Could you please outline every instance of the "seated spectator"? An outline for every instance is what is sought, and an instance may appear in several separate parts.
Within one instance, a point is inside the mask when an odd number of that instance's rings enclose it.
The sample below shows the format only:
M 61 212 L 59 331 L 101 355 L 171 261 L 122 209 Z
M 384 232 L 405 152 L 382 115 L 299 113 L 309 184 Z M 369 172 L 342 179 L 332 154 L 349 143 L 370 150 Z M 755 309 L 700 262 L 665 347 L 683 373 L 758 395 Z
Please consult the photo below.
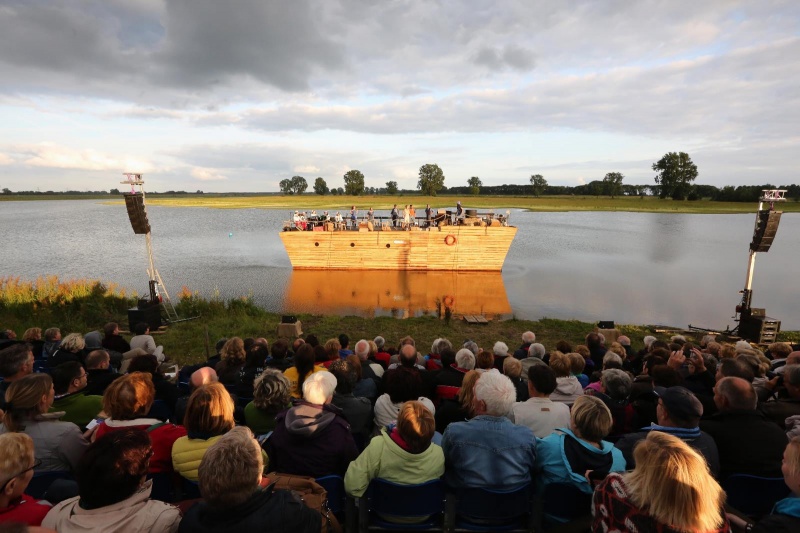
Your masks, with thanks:
M 243 367 L 239 373 L 236 391 L 238 397 L 244 399 L 253 398 L 254 392 L 254 382 L 263 372 L 266 367 L 266 362 L 269 355 L 269 351 L 268 346 L 264 343 L 257 341 L 248 348 Z
M 371 403 L 377 400 L 378 392 L 378 384 L 381 380 L 375 377 L 368 365 L 366 365 L 369 374 L 373 375 L 372 379 L 363 374 L 364 367 L 358 355 L 349 355 L 345 359 L 355 374 L 356 382 L 353 391 L 354 396 L 367 399 Z M 329 368 L 333 367 L 333 362 Z
M 600 334 L 593 332 L 588 334 L 585 339 L 585 343 L 588 349 L 589 349 L 590 357 L 594 364 L 594 368 L 598 369 L 602 367 L 603 357 L 607 351 L 603 344 L 603 339 Z
M 785 342 L 776 342 L 768 345 L 768 350 L 769 354 L 772 359 L 771 366 L 771 370 L 775 372 L 782 373 L 781 368 L 786 365 L 786 360 L 792 351 L 792 348 L 790 344 Z
M 235 389 L 239 379 L 239 375 L 245 364 L 246 356 L 243 340 L 238 337 L 231 337 L 225 344 L 220 352 L 221 360 L 215 367 L 218 376 L 219 382 L 228 387 Z
M 480 377 L 481 373 L 475 370 L 470 370 L 464 375 L 462 383 L 455 398 L 447 399 L 442 401 L 436 410 L 435 414 L 436 428 L 437 432 L 443 434 L 446 428 L 450 423 L 467 421 L 473 417 L 474 385 Z
M 556 390 L 551 394 L 550 399 L 555 402 L 561 402 L 571 406 L 578 397 L 582 396 L 584 392 L 579 380 L 571 372 L 572 367 L 569 356 L 557 351 L 550 354 L 550 360 L 549 365 L 553 370 L 556 376 L 557 383 Z
M 277 415 L 275 429 L 269 439 L 263 445 L 269 457 L 270 468 L 278 472 L 317 477 L 333 474 L 343 476 L 350 462 L 358 456 L 358 451 L 349 426 L 339 409 L 330 403 L 336 386 L 336 378 L 329 372 L 317 372 L 303 382 L 303 400 L 296 400 L 292 408 Z
M 254 386 L 254 396 L 252 401 L 247 404 L 244 411 L 246 424 L 256 436 L 267 434 L 274 430 L 277 414 L 291 407 L 290 401 L 291 397 L 289 380 L 278 369 L 268 368 L 256 379 Z
M 104 349 L 100 350 L 95 350 L 89 353 L 86 358 L 87 385 L 83 392 L 88 395 L 93 395 L 102 396 L 108 385 L 121 376 L 112 370 L 110 363 L 111 363 L 109 353 Z
M 717 478 L 720 468 L 719 455 L 716 444 L 711 436 L 700 430 L 699 425 L 703 412 L 703 406 L 691 391 L 683 387 L 677 386 L 664 389 L 660 387 L 656 389 L 658 399 L 657 404 L 657 424 L 643 428 L 639 431 L 625 435 L 615 443 L 616 447 L 621 450 L 626 460 L 627 468 L 631 469 L 636 468 L 633 451 L 636 444 L 645 438 L 652 431 L 659 431 L 673 435 L 681 439 L 695 449 L 704 457 L 713 476 Z
M 535 437 L 530 429 L 513 424 L 506 416 L 513 406 L 516 396 L 515 388 L 508 378 L 496 372 L 486 372 L 481 375 L 476 385 L 473 406 L 475 417 L 465 422 L 458 422 L 448 425 L 442 440 L 442 446 L 446 461 L 445 481 L 451 489 L 473 487 L 514 490 L 531 483 L 536 456 L 536 446 Z
M 223 435 L 229 431 L 236 425 L 233 417 L 234 405 L 230 395 L 222 384 L 218 382 L 201 386 L 192 393 L 189 399 L 183 423 L 187 434 L 174 442 L 171 453 L 173 468 L 178 474 L 191 481 L 197 481 L 198 476 L 197 470 L 201 460 L 207 449 Z
M 657 531 L 665 533 L 691 532 L 706 533 L 727 533 L 730 527 L 723 511 L 725 493 L 709 473 L 702 456 L 677 437 L 654 430 L 634 450 L 636 469 L 624 474 L 610 474 L 596 488 L 593 498 L 593 531 Z
M 189 394 L 179 397 L 175 403 L 175 408 L 170 419 L 174 424 L 182 425 L 185 416 L 187 403 L 192 392 L 203 385 L 218 382 L 218 377 L 214 368 L 207 366 L 203 366 L 193 371 L 189 379 Z
M 0 377 L 2 377 L 2 381 L 0 381 L 0 409 L 6 409 L 5 398 L 5 394 L 9 386 L 15 381 L 23 377 L 32 373 L 35 360 L 30 344 L 24 343 L 10 346 L 4 349 L 0 350 Z
M 324 346 L 324 360 L 320 357 L 316 357 L 316 362 L 327 369 L 333 362 L 343 358 L 340 356 L 341 350 L 341 345 L 339 340 L 332 338 L 327 341 Z
M 65 500 L 52 508 L 43 521 L 42 526 L 55 529 L 60 533 L 74 533 L 90 531 L 127 533 L 132 532 L 173 532 L 178 530 L 181 514 L 176 507 L 150 498 L 153 482 L 146 480 L 150 458 L 154 453 L 146 432 L 135 429 L 124 429 L 97 439 L 87 450 L 81 459 L 77 475 L 79 496 Z
M 34 469 L 37 465 L 34 455 L 34 444 L 31 438 L 23 433 L 5 433 L 0 435 L 0 480 L 4 481 L 3 489 L 0 493 L 0 523 L 18 522 L 33 526 L 39 526 L 51 507 L 48 502 L 37 500 L 24 493 L 34 474 Z
M 195 533 L 232 531 L 253 532 L 281 531 L 304 533 L 318 533 L 321 527 L 321 514 L 306 506 L 293 492 L 262 487 L 263 458 L 258 444 L 246 428 L 236 427 L 221 437 L 207 450 L 199 466 L 199 487 L 204 499 L 190 508 L 181 521 L 179 531 Z
M 577 378 L 582 387 L 586 388 L 589 384 L 589 377 L 584 372 L 586 364 L 586 359 L 581 354 L 574 352 L 567 352 L 567 357 L 569 358 L 570 366 L 570 373 Z
M 367 357 L 371 368 L 378 378 L 382 378 L 386 368 L 383 363 L 377 360 L 376 356 L 378 352 L 378 348 L 374 341 L 368 339 L 369 351 Z M 453 354 L 453 358 L 455 353 L 450 350 Z
M 356 370 L 349 362 L 352 356 L 348 356 L 347 360 L 340 360 L 333 363 L 329 370 L 336 377 L 337 383 L 331 403 L 342 411 L 343 416 L 350 424 L 350 428 L 356 442 L 360 449 L 366 444 L 368 437 L 372 430 L 373 409 L 369 399 L 364 397 L 355 396 L 353 391 L 357 380 Z
M 546 356 L 546 350 L 544 345 L 540 343 L 534 343 L 530 345 L 527 356 L 521 360 L 522 368 L 522 376 L 526 376 L 529 368 L 534 365 L 547 365 L 544 359 Z
M 361 369 L 361 375 L 359 379 L 369 379 L 375 383 L 376 387 L 380 383 L 384 370 L 379 364 L 370 362 L 369 359 L 371 348 L 368 340 L 361 339 L 354 345 L 354 356 L 356 356 L 359 361 Z
M 174 412 L 179 394 L 176 385 L 168 380 L 161 374 L 159 364 L 155 355 L 140 355 L 131 359 L 128 369 L 129 373 L 140 372 L 144 372 L 151 375 L 153 384 L 155 388 L 155 402 L 149 416 L 155 417 L 165 421 L 169 419 Z
M 62 340 L 57 350 L 47 360 L 48 366 L 51 368 L 68 361 L 75 361 L 83 364 L 85 355 L 84 349 L 85 347 L 85 341 L 80 333 L 71 333 Z
M 800 530 L 800 438 L 796 437 L 790 441 L 785 450 L 782 469 L 784 481 L 792 493 L 787 497 L 777 502 L 770 515 L 753 524 L 733 515 L 729 515 L 732 524 L 740 527 L 749 532 L 756 533 L 794 532 Z
M 618 369 L 609 369 L 602 372 L 599 391 L 587 390 L 586 393 L 597 397 L 602 400 L 612 413 L 614 424 L 609 436 L 618 437 L 633 430 L 633 423 L 634 411 L 628 399 L 631 391 L 632 379 L 625 371 Z
M 62 335 L 60 329 L 55 327 L 45 329 L 44 336 L 44 343 L 41 354 L 35 354 L 37 358 L 47 359 L 53 355 L 57 350 L 62 340 Z
M 102 396 L 84 394 L 88 381 L 88 374 L 80 363 L 72 361 L 61 364 L 51 370 L 55 395 L 53 405 L 50 409 L 50 412 L 60 411 L 65 413 L 60 420 L 74 423 L 82 429 L 102 411 Z
M 338 336 L 338 341 L 340 345 L 339 356 L 341 359 L 345 359 L 348 356 L 353 354 L 353 351 L 349 349 L 349 345 L 350 339 L 346 334 L 343 333 Z
M 452 345 L 448 339 L 444 338 L 437 338 L 432 345 L 430 354 L 426 358 L 426 370 L 441 370 L 443 366 L 441 355 L 444 350 L 452 350 Z
M 514 351 L 513 356 L 516 358 L 521 360 L 525 358 L 529 357 L 529 349 L 531 345 L 535 342 L 536 337 L 534 333 L 530 331 L 527 331 L 522 334 L 522 343 L 518 349 Z
M 54 399 L 54 391 L 51 378 L 48 374 L 36 373 L 13 381 L 6 392 L 6 401 L 12 406 L 7 406 L 0 429 L 0 433 L 19 432 L 29 435 L 34 441 L 35 455 L 41 462 L 34 472 L 67 471 L 75 472 L 79 460 L 89 444 L 75 424 L 70 422 L 63 422 L 58 419 L 64 413 L 48 413 Z
M 131 350 L 131 345 L 121 336 L 118 323 L 114 322 L 109 322 L 104 327 L 104 336 L 101 344 L 103 348 L 123 354 Z
M 441 372 L 437 373 L 434 378 L 435 390 L 435 395 L 437 400 L 452 399 L 457 395 L 463 380 L 466 373 L 475 368 L 475 357 L 468 349 L 461 349 L 455 355 L 455 362 L 443 368 Z
M 528 385 L 529 399 L 524 402 L 514 404 L 509 417 L 515 424 L 521 425 L 529 428 L 537 438 L 545 438 L 559 428 L 568 426 L 570 422 L 570 409 L 566 404 L 559 402 L 553 402 L 549 398 L 556 388 L 556 379 L 555 374 L 551 368 L 545 365 L 534 365 L 528 371 Z
M 173 445 L 177 439 L 186 435 L 186 428 L 156 419 L 147 417 L 155 398 L 155 390 L 151 373 L 135 372 L 124 376 L 110 384 L 103 397 L 103 406 L 108 418 L 98 426 L 95 435 L 98 439 L 108 433 L 134 428 L 146 431 L 151 441 L 153 454 L 150 460 L 149 473 L 173 472 L 171 453 Z
M 487 350 L 481 350 L 476 356 L 476 369 L 481 370 L 490 370 L 494 368 L 494 357 L 493 353 Z
M 756 409 L 757 403 L 756 395 L 752 385 L 745 380 L 737 377 L 725 377 L 716 384 L 714 400 L 719 412 L 708 419 L 700 421 L 700 428 L 713 438 L 718 448 L 720 460 L 720 479 L 725 479 L 729 474 L 738 473 L 769 477 L 778 477 L 780 473 L 782 457 L 788 438 L 778 425 L 768 419 Z
M 435 429 L 434 415 L 420 402 L 410 401 L 404 404 L 397 419 L 397 426 L 389 432 L 382 428 L 380 435 L 372 439 L 366 449 L 348 467 L 344 480 L 346 492 L 355 497 L 363 497 L 372 479 L 378 478 L 402 485 L 416 485 L 440 478 L 444 472 L 445 463 L 443 451 L 439 446 L 431 442 Z M 424 521 L 427 517 L 422 517 L 414 522 Z M 399 521 L 390 517 L 383 517 L 388 520 Z
M 289 350 L 288 343 L 283 339 L 277 339 L 272 345 L 270 349 L 270 356 L 264 365 L 269 368 L 273 368 L 283 372 L 292 366 L 292 361 L 288 354 Z M 310 344 L 313 348 L 315 346 Z
M 388 367 L 390 363 L 391 354 L 385 350 L 385 339 L 381 336 L 377 336 L 374 340 L 377 347 L 377 352 L 375 356 L 376 361 L 381 364 L 385 367 Z
M 765 388 L 768 381 L 766 373 L 770 368 L 770 361 L 762 355 L 748 354 L 738 354 L 735 359 L 747 366 L 752 372 L 754 376 L 753 385 L 759 398 L 761 398 L 768 392 L 760 390 Z
M 165 362 L 166 357 L 163 353 L 163 346 L 157 346 L 151 334 L 150 336 L 150 327 L 145 323 L 139 323 L 134 326 L 135 336 L 131 338 L 130 344 L 131 350 L 142 349 L 148 354 L 156 356 L 159 363 Z
M 760 407 L 761 411 L 771 420 L 777 423 L 782 429 L 786 429 L 785 420 L 791 416 L 800 415 L 800 364 L 784 365 L 783 382 L 786 392 L 786 397 L 773 401 L 762 403 Z
M 522 366 L 520 361 L 512 357 L 506 357 L 503 363 L 502 373 L 510 379 L 514 385 L 517 392 L 516 402 L 524 402 L 529 398 L 528 391 L 527 380 L 521 377 Z
M 510 355 L 508 354 L 509 348 L 505 343 L 499 341 L 494 344 L 492 349 L 492 353 L 494 358 L 494 368 L 502 372 L 504 360 Z
M 374 410 L 376 433 L 382 428 L 394 423 L 401 407 L 407 401 L 416 400 L 428 402 L 433 413 L 435 409 L 429 399 L 423 395 L 425 388 L 423 382 L 423 371 L 416 367 L 416 350 L 413 345 L 407 344 L 402 347 L 397 367 L 386 372 L 384 378 L 384 387 L 385 393 L 380 396 L 376 402 Z
M 569 429 L 565 427 L 559 428 L 555 432 L 541 440 L 537 440 L 537 449 L 536 468 L 539 473 L 537 480 L 540 493 L 542 488 L 551 483 L 567 483 L 588 494 L 594 490 L 585 476 L 587 470 L 605 474 L 625 470 L 625 461 L 621 452 L 610 442 L 603 440 L 609 433 L 613 424 L 611 412 L 601 400 L 588 396 L 583 396 L 575 400 L 571 410 Z
M 290 383 L 290 388 L 292 397 L 297 398 L 302 398 L 303 386 L 306 379 L 316 372 L 325 371 L 324 367 L 315 365 L 315 361 L 314 348 L 304 343 L 296 352 L 293 361 L 293 366 L 287 369 L 284 373 Z

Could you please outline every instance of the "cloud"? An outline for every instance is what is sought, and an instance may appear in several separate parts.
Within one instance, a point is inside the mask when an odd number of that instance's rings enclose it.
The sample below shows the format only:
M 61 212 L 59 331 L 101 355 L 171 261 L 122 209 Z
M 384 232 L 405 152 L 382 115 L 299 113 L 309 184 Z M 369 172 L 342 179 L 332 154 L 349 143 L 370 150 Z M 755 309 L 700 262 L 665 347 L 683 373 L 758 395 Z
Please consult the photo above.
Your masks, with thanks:
M 13 163 L 15 161 L 8 154 L 0 153 L 0 165 L 9 165 Z
M 227 180 L 227 177 L 216 171 L 212 169 L 196 167 L 191 170 L 191 176 L 198 180 L 203 181 L 214 181 Z
M 124 154 L 112 155 L 90 149 L 76 149 L 53 143 L 41 143 L 34 145 L 23 145 L 15 146 L 10 149 L 14 155 L 14 162 L 33 167 L 86 170 L 147 172 L 154 168 L 150 162 L 133 156 Z
M 474 61 L 476 64 L 487 67 L 490 71 L 498 71 L 510 68 L 521 71 L 527 71 L 533 69 L 535 65 L 534 54 L 530 51 L 524 48 L 516 46 L 506 46 L 501 49 L 484 46 L 479 49 L 475 56 Z
M 319 167 L 311 165 L 301 165 L 299 166 L 295 166 L 293 169 L 294 172 L 307 173 L 319 173 L 320 170 Z

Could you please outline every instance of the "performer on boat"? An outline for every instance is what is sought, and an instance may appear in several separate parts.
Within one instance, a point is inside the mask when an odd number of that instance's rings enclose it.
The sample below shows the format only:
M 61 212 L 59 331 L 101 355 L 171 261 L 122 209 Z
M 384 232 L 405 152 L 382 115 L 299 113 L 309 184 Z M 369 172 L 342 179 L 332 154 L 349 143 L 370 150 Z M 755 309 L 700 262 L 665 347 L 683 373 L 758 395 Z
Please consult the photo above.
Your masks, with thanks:
M 351 225 L 353 229 L 357 229 L 357 211 L 355 206 L 353 205 L 350 212 Z
M 430 206 L 430 204 L 426 204 L 425 212 L 426 222 L 426 227 L 432 227 L 433 210 Z
M 397 225 L 397 221 L 399 217 L 399 211 L 396 203 L 394 206 L 391 211 L 392 227 L 396 227 Z

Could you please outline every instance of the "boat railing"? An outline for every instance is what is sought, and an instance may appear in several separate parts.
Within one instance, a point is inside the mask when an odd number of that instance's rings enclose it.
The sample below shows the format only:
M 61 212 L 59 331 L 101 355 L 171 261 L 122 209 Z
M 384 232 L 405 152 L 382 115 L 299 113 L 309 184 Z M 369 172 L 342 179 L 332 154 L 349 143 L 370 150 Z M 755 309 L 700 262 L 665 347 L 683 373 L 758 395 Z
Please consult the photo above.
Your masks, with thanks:
M 360 230 L 375 231 L 399 231 L 412 229 L 429 230 L 451 225 L 472 226 L 508 226 L 508 214 L 497 214 L 493 212 L 479 213 L 475 210 L 467 210 L 460 216 L 456 216 L 456 211 L 440 210 L 430 219 L 424 216 L 414 217 L 407 225 L 402 217 L 393 220 L 391 216 L 363 215 L 359 216 L 354 223 L 349 217 L 338 221 L 334 218 L 319 215 L 298 219 L 283 220 L 283 231 L 356 231 Z

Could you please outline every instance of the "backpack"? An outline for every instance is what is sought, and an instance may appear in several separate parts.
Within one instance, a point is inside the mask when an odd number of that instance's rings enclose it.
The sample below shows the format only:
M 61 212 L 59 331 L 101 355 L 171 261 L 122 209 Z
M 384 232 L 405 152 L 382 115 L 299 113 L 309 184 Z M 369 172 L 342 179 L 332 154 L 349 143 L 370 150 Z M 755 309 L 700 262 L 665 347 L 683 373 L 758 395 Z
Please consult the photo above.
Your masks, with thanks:
M 336 516 L 329 510 L 326 490 L 311 477 L 273 472 L 266 475 L 273 490 L 289 490 L 296 494 L 306 506 L 319 512 L 321 516 L 321 533 L 342 533 L 342 528 Z

